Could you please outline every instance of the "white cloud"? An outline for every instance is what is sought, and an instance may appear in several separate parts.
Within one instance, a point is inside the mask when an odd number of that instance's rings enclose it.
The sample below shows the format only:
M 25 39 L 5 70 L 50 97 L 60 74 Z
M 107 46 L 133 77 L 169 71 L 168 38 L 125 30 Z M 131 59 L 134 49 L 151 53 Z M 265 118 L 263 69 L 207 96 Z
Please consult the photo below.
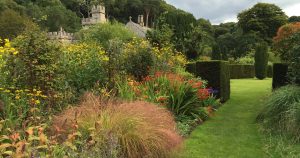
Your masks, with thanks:
M 298 3 L 298 4 L 286 7 L 284 10 L 287 15 L 290 16 L 300 16 L 300 3 Z
M 194 14 L 196 18 L 203 18 L 208 19 L 214 24 L 223 23 L 221 22 L 237 21 L 236 17 L 238 13 L 239 13 L 244 10 L 249 8 L 258 2 L 274 3 L 275 4 L 281 7 L 289 16 L 294 15 L 300 15 L 300 4 L 299 0 L 165 0 L 169 3 L 172 4 L 176 7 L 192 13 Z

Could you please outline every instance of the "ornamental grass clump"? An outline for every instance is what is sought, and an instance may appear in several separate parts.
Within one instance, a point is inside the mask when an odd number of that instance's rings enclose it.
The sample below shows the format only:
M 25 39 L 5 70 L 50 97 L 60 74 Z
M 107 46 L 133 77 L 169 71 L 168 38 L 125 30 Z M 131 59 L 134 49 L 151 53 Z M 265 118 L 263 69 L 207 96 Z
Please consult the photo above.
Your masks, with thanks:
M 263 126 L 267 131 L 274 132 L 286 135 L 286 136 L 291 137 L 294 141 L 299 142 L 300 140 L 300 87 L 292 85 L 290 85 L 281 88 L 275 91 L 266 102 L 267 106 L 258 117 L 258 121 L 262 123 Z
M 78 107 L 67 110 L 57 117 L 54 121 L 54 127 L 64 132 L 68 131 L 68 128 L 76 124 L 81 134 L 86 141 L 86 145 L 81 146 L 77 149 L 82 149 L 81 154 L 87 157 L 93 157 L 97 156 L 104 157 L 112 157 L 135 158 L 142 157 L 159 158 L 170 157 L 174 149 L 181 144 L 182 138 L 176 133 L 176 124 L 172 115 L 172 114 L 165 109 L 156 106 L 150 103 L 140 101 L 129 103 L 122 103 L 115 101 L 107 101 L 103 102 L 99 98 L 89 95 L 89 99 L 87 99 Z

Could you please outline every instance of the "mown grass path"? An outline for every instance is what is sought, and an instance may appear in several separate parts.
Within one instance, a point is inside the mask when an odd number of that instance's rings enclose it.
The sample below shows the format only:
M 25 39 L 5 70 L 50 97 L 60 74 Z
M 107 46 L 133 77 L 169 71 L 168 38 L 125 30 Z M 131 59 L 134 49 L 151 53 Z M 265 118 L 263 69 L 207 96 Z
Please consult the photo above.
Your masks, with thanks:
M 197 128 L 185 142 L 182 157 L 187 158 L 260 158 L 264 157 L 263 144 L 262 140 L 264 136 L 259 132 L 257 123 L 255 125 L 255 119 L 257 115 L 263 107 L 262 101 L 264 100 L 267 95 L 271 93 L 271 79 L 263 80 L 246 79 L 244 80 L 231 80 L 231 99 L 218 110 L 212 118 Z

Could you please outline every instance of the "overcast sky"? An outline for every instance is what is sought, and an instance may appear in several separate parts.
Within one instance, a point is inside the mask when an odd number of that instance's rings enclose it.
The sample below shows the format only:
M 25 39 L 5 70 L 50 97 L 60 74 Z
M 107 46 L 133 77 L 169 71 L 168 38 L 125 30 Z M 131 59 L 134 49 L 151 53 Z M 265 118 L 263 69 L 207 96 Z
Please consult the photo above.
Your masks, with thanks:
M 274 3 L 280 7 L 285 11 L 288 16 L 292 16 L 295 15 L 300 16 L 300 0 L 165 0 L 169 3 L 180 9 L 193 13 L 196 18 L 203 18 L 208 19 L 214 24 L 225 23 L 223 22 L 237 21 L 236 17 L 238 13 L 253 6 L 254 5 L 258 2 Z

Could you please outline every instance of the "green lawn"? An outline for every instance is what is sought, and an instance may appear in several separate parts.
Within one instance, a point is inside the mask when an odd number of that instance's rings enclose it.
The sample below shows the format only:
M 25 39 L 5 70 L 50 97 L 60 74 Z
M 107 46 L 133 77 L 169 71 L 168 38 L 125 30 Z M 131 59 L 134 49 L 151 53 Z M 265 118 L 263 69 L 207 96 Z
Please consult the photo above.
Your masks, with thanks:
M 263 108 L 263 101 L 271 91 L 271 79 L 263 80 L 246 79 L 244 80 L 231 80 L 231 99 L 220 108 L 215 114 L 215 116 L 197 128 L 185 142 L 184 145 L 183 157 L 190 158 L 258 158 L 265 157 L 265 148 L 264 135 L 258 130 L 259 128 L 257 124 L 255 124 L 255 119 L 258 114 Z

